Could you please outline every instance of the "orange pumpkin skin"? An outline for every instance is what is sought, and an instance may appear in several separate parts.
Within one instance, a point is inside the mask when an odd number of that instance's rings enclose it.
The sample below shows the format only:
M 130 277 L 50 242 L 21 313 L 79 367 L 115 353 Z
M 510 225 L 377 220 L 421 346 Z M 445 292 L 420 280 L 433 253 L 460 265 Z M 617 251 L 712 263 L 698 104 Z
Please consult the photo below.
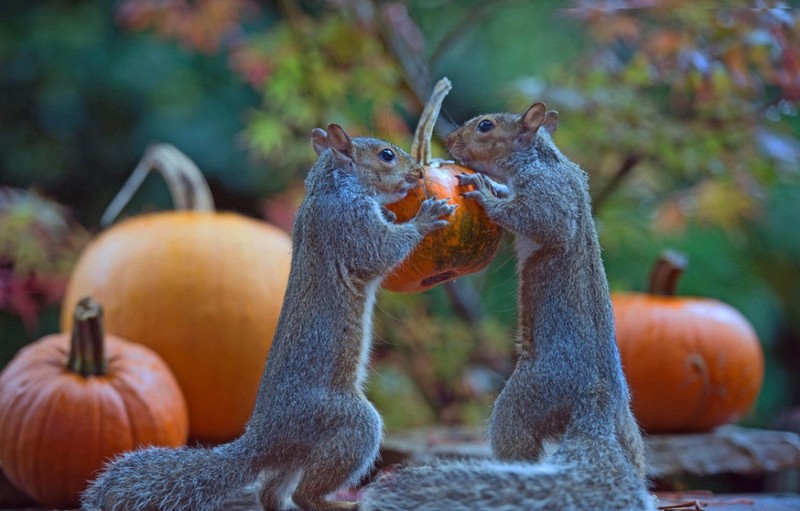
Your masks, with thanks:
M 408 221 L 418 213 L 422 201 L 431 196 L 446 198 L 458 207 L 449 219 L 450 223 L 447 227 L 428 234 L 411 255 L 384 280 L 383 287 L 391 291 L 408 292 L 421 292 L 442 283 L 480 270 L 487 266 L 497 253 L 502 234 L 502 228 L 490 220 L 478 202 L 461 198 L 461 193 L 471 190 L 473 186 L 460 186 L 456 175 L 463 173 L 475 173 L 469 169 L 452 163 L 435 161 L 425 166 L 424 177 L 419 186 L 413 189 L 401 200 L 385 207 L 397 215 L 397 222 Z
M 179 446 L 186 442 L 188 433 L 188 414 L 185 401 L 177 382 L 164 361 L 149 349 L 112 336 L 104 337 L 108 363 L 105 375 L 84 377 L 65 368 L 71 337 L 67 334 L 54 334 L 22 348 L 0 375 L 0 464 L 7 478 L 17 487 L 43 505 L 60 509 L 77 507 L 79 495 L 106 461 L 115 455 L 144 445 Z
M 62 330 L 70 331 L 72 318 L 69 313 L 81 296 L 91 295 L 104 305 L 106 331 L 152 348 L 168 363 L 182 388 L 189 407 L 191 437 L 211 442 L 227 441 L 241 434 L 254 406 L 258 386 L 279 314 L 288 277 L 291 246 L 290 236 L 272 225 L 231 213 L 172 211 L 136 216 L 114 225 L 90 243 L 74 268 L 65 296 L 61 320 Z
M 631 389 L 633 411 L 644 430 L 651 433 L 707 431 L 717 426 L 737 421 L 749 411 L 758 395 L 764 376 L 764 357 L 760 343 L 750 323 L 733 307 L 714 299 L 656 295 L 639 293 L 614 293 L 612 297 L 616 326 L 617 340 L 624 370 Z

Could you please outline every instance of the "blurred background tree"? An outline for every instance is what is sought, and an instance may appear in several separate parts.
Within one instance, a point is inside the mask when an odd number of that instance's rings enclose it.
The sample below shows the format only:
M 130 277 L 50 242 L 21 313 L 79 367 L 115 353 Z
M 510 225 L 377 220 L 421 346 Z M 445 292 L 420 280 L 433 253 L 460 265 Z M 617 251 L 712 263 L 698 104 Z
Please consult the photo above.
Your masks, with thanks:
M 767 382 L 749 424 L 767 425 L 783 410 L 800 403 L 800 202 L 800 123 L 795 112 L 800 90 L 800 48 L 797 13 L 784 3 L 764 0 L 749 10 L 718 2 L 716 9 L 682 8 L 675 0 L 559 1 L 351 0 L 308 1 L 204 0 L 38 1 L 7 0 L 0 8 L 0 184 L 35 190 L 69 208 L 63 215 L 96 232 L 99 216 L 151 140 L 174 143 L 205 171 L 220 209 L 232 209 L 288 227 L 302 192 L 302 180 L 314 157 L 308 139 L 311 128 L 338 121 L 355 134 L 374 134 L 408 147 L 411 130 L 434 79 L 450 76 L 455 88 L 446 101 L 439 133 L 481 111 L 521 110 L 537 99 L 560 111 L 561 125 L 555 137 L 562 151 L 589 171 L 609 279 L 614 290 L 644 289 L 649 267 L 664 247 L 679 248 L 692 262 L 682 284 L 682 293 L 717 297 L 739 308 L 755 325 L 767 353 Z M 420 295 L 382 294 L 377 315 L 378 344 L 370 390 L 392 429 L 435 421 L 456 424 L 483 423 L 491 400 L 512 368 L 516 278 L 514 256 L 507 243 L 488 271 Z M 57 326 L 45 315 L 39 323 L 18 323 L 19 314 L 0 301 L 0 339 L 31 339 Z M 37 269 L 25 253 L 1 246 L 0 268 L 19 282 Z M 170 207 L 164 186 L 150 179 L 129 211 Z

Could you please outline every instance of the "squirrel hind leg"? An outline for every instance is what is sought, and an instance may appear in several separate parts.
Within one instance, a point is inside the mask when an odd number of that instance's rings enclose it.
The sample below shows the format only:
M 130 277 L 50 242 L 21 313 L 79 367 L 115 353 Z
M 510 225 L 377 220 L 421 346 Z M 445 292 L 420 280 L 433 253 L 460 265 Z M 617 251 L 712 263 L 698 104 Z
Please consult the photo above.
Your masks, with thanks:
M 260 491 L 260 501 L 265 511 L 282 511 L 293 509 L 291 495 L 299 483 L 303 472 L 299 469 L 292 472 L 275 472 L 267 473 Z
M 496 408 L 489 430 L 488 434 L 493 455 L 499 460 L 510 462 L 519 461 L 536 462 L 543 461 L 557 449 L 563 439 L 566 415 L 543 410 L 540 415 L 532 415 L 526 410 L 522 413 L 518 410 L 512 410 L 505 408 Z
M 292 501 L 304 511 L 320 511 L 353 510 L 357 509 L 357 503 L 353 502 L 325 500 L 325 496 L 347 486 L 360 479 L 374 463 L 374 457 L 370 452 L 368 457 L 360 452 L 361 456 L 345 456 L 329 458 L 324 462 L 319 461 L 308 465 L 292 494 Z M 320 451 L 319 455 L 331 454 Z
M 357 502 L 325 501 L 325 496 L 353 484 L 362 479 L 374 464 L 378 454 L 380 439 L 378 428 L 372 445 L 356 446 L 356 436 L 344 434 L 328 440 L 328 445 L 335 445 L 339 448 L 321 449 L 304 463 L 305 467 L 299 482 L 292 495 L 292 501 L 304 511 L 357 510 Z M 367 432 L 361 430 L 362 438 L 358 441 L 363 442 Z
M 338 501 L 331 501 L 325 500 L 325 495 L 338 488 L 339 484 L 334 488 L 328 487 L 323 490 L 321 484 L 319 479 L 314 478 L 304 477 L 300 483 L 292 496 L 294 503 L 304 511 L 355 511 L 358 507 L 358 502 Z
M 335 501 L 325 500 L 325 496 L 349 485 L 356 479 L 360 479 L 365 472 L 363 460 L 351 459 L 339 459 L 333 464 L 313 464 L 311 468 L 304 471 L 292 494 L 292 501 L 304 511 L 320 511 L 353 510 L 357 509 L 357 502 Z M 368 465 L 372 467 L 372 459 Z

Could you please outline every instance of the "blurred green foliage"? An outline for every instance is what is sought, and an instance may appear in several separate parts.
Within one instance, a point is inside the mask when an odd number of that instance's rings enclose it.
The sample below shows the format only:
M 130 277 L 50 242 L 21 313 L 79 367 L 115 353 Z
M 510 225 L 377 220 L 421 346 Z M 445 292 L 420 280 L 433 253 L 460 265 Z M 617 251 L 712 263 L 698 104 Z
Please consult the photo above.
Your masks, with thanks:
M 716 297 L 737 307 L 753 322 L 768 355 L 767 379 L 751 424 L 767 425 L 781 409 L 800 403 L 800 212 L 800 122 L 795 111 L 800 92 L 800 53 L 796 12 L 772 1 L 757 9 L 603 9 L 605 2 L 409 0 L 405 1 L 351 0 L 257 2 L 253 0 L 87 0 L 30 2 L 7 0 L 0 9 L 0 184 L 34 188 L 68 206 L 79 221 L 94 230 L 101 213 L 151 140 L 171 142 L 189 155 L 209 177 L 217 205 L 284 224 L 298 198 L 300 182 L 314 157 L 308 138 L 311 128 L 338 121 L 354 134 L 374 134 L 407 146 L 428 86 L 442 75 L 455 83 L 443 109 L 443 120 L 457 123 L 482 111 L 522 110 L 534 100 L 544 100 L 561 114 L 555 142 L 589 173 L 608 276 L 613 290 L 643 290 L 651 264 L 663 248 L 674 247 L 688 254 L 691 263 L 680 287 L 682 293 Z M 507 242 L 487 271 L 420 295 L 382 294 L 376 316 L 377 343 L 371 393 L 393 429 L 435 421 L 475 424 L 484 422 L 492 399 L 513 367 L 516 261 Z M 150 178 L 129 211 L 170 206 L 164 185 Z M 453 306 L 455 294 L 477 302 L 477 315 L 463 315 Z M 4 330 L 0 340 L 21 334 Z
M 230 73 L 225 56 L 199 54 L 168 41 L 126 31 L 117 23 L 117 3 L 85 0 L 72 2 L 11 0 L 0 6 L 0 132 L 0 180 L 4 185 L 32 186 L 72 207 L 80 222 L 95 228 L 101 212 L 132 169 L 147 144 L 155 140 L 173 143 L 201 164 L 212 183 L 233 191 L 248 190 L 258 181 L 260 170 L 247 165 L 246 155 L 238 138 L 242 129 L 242 113 L 257 102 L 257 93 Z M 160 193 L 158 205 L 168 205 L 166 193 Z M 164 188 L 152 185 L 151 190 L 160 192 Z

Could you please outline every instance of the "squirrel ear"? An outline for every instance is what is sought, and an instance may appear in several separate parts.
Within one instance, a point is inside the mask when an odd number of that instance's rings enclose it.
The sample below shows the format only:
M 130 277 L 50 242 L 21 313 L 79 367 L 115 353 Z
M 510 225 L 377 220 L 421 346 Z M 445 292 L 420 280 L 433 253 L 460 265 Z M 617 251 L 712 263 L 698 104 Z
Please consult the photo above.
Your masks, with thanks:
M 318 128 L 314 128 L 312 131 L 311 141 L 315 152 L 319 155 L 324 151 L 329 148 L 327 134 L 324 129 Z
M 327 147 L 330 147 L 333 151 L 336 157 L 344 162 L 352 162 L 352 140 L 342 127 L 334 123 L 328 124 L 327 135 Z
M 544 103 L 536 102 L 528 108 L 526 112 L 521 117 L 519 123 L 519 132 L 514 142 L 514 146 L 516 150 L 523 149 L 529 147 L 534 143 L 538 129 L 542 126 L 546 119 L 546 107 Z
M 536 132 L 546 120 L 546 105 L 541 102 L 536 102 L 528 108 L 528 109 L 522 116 L 521 123 L 525 129 L 531 132 Z
M 544 128 L 551 134 L 557 130 L 558 126 L 558 114 L 556 110 L 551 110 L 546 112 L 545 117 L 543 124 Z

